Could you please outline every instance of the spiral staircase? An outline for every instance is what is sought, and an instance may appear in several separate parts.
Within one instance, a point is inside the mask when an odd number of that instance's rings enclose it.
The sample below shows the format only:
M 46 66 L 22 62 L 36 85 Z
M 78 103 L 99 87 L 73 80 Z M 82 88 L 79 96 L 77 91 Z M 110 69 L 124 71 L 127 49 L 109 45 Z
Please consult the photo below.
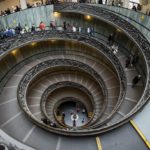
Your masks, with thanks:
M 96 18 L 107 22 L 117 27 L 131 39 L 136 46 L 135 52 L 139 54 L 141 61 L 131 68 L 125 69 L 125 60 L 132 52 L 126 52 L 124 46 L 120 45 L 117 54 L 114 54 L 111 48 L 108 44 L 103 35 L 90 36 L 84 33 L 71 32 L 67 31 L 53 31 L 49 30 L 43 31 L 38 31 L 33 34 L 28 33 L 11 38 L 9 38 L 7 44 L 3 39 L 1 48 L 6 52 L 2 55 L 0 63 L 8 66 L 1 69 L 1 83 L 0 87 L 1 91 L 0 98 L 0 126 L 2 130 L 17 140 L 37 149 L 49 150 L 79 150 L 85 148 L 88 150 L 96 150 L 97 146 L 95 142 L 95 136 L 100 137 L 104 149 L 116 149 L 125 150 L 129 149 L 146 150 L 148 149 L 137 135 L 128 122 L 144 105 L 148 101 L 149 95 L 149 84 L 148 80 L 149 76 L 149 58 L 149 44 L 145 37 L 135 28 L 131 24 L 106 10 L 95 6 L 84 4 L 64 3 L 55 5 L 54 10 L 62 13 L 71 12 L 77 12 L 83 14 L 89 14 Z M 71 99 L 78 99 L 86 108 L 88 116 L 88 121 L 84 125 L 79 127 L 75 126 L 71 127 L 63 124 L 60 118 L 62 115 L 57 115 L 56 110 L 59 103 L 68 97 Z M 142 74 L 142 79 L 133 89 L 132 84 L 132 80 L 137 74 Z M 41 118 L 46 118 L 50 123 L 44 123 Z M 53 127 L 51 123 L 57 124 Z M 128 145 L 125 144 L 128 140 Z

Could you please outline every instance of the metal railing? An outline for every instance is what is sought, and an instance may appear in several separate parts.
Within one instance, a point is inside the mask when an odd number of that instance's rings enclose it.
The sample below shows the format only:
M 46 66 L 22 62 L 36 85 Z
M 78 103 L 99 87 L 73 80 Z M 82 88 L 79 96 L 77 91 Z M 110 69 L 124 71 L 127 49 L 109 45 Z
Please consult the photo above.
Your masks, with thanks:
M 100 49 L 101 49 L 102 53 L 104 53 L 104 55 L 108 57 L 111 62 L 115 67 L 118 73 L 117 73 L 121 83 L 120 85 L 121 87 L 121 91 L 117 106 L 114 109 L 113 113 L 115 113 L 117 108 L 119 108 L 119 106 L 123 100 L 124 98 L 126 86 L 126 80 L 123 69 L 122 68 L 119 62 L 119 61 L 113 53 L 106 47 L 101 43 L 95 39 L 84 34 L 75 33 L 59 32 L 53 32 L 53 33 L 48 31 L 43 31 L 43 33 L 45 32 L 46 38 L 42 38 L 42 40 L 45 40 L 49 38 L 47 37 L 52 37 L 54 39 L 62 39 L 62 38 L 66 40 L 69 39 L 69 40 L 72 39 L 72 40 L 75 39 L 81 42 L 87 43 L 94 46 L 95 48 Z M 27 94 L 21 92 L 24 88 L 24 84 L 27 85 L 28 83 L 28 81 L 29 77 L 26 77 L 27 81 L 27 82 L 19 82 L 21 83 L 19 87 L 22 89 L 18 90 L 18 95 L 19 95 L 18 99 L 20 99 L 20 104 L 21 106 L 24 110 L 32 119 L 34 118 L 34 122 L 36 120 L 32 115 L 26 106 L 27 106 L 25 100 L 24 102 L 25 98 L 24 96 Z M 33 73 L 29 72 L 30 76 L 34 75 L 36 73 Z M 40 65 L 41 66 L 39 67 L 44 69 L 44 67 Z M 40 38 L 39 41 L 41 40 Z M 110 115 L 109 117 L 111 117 Z
M 120 28 L 132 39 L 139 48 L 140 53 L 144 56 L 145 60 L 145 67 L 147 68 L 146 79 L 146 87 L 143 95 L 141 99 L 137 105 L 138 106 L 134 108 L 130 114 L 126 115 L 125 119 L 118 122 L 110 127 L 106 127 L 102 129 L 98 128 L 100 129 L 92 130 L 88 131 L 88 134 L 95 134 L 100 132 L 104 132 L 107 130 L 111 130 L 109 129 L 114 128 L 127 121 L 136 112 L 144 105 L 149 98 L 150 95 L 149 90 L 149 80 L 150 82 L 149 75 L 150 55 L 150 45 L 144 36 L 133 26 L 126 21 L 115 15 L 103 10 L 101 10 L 93 6 L 89 6 L 80 4 L 73 4 L 67 3 L 69 4 L 61 4 L 63 5 L 58 4 L 57 7 L 55 4 L 55 10 L 62 12 L 66 12 L 64 11 L 70 12 L 87 13 L 97 17 L 98 18 L 106 21 L 107 22 Z M 33 37 L 27 37 L 31 34 L 28 33 L 20 36 L 25 38 L 19 40 L 13 44 L 8 46 L 9 49 L 15 48 L 28 43 L 28 42 L 35 41 L 39 41 L 48 39 L 51 35 L 54 39 L 56 38 L 60 38 L 73 39 L 71 40 L 76 39 L 81 42 L 87 43 L 99 49 L 100 47 L 99 39 L 95 38 L 92 37 L 92 38 L 82 33 L 68 33 L 52 31 L 50 35 L 50 31 L 44 31 L 40 32 L 40 33 L 38 37 L 37 37 L 33 35 Z M 112 53 L 110 49 L 109 52 L 106 47 L 102 45 L 101 49 L 104 54 L 108 56 L 111 60 L 112 64 L 115 64 L 116 70 L 120 71 L 118 73 L 121 78 L 120 80 L 124 86 L 124 79 L 120 76 L 123 76 L 124 71 L 120 68 L 120 64 L 118 64 L 118 60 L 116 58 Z M 76 131 L 74 132 L 69 131 L 68 133 L 61 133 L 64 134 L 72 135 L 76 135 L 80 132 Z M 81 135 L 86 135 L 87 133 L 83 131 Z M 19 37 L 15 38 L 18 39 L 18 38 Z M 122 86 L 123 90 L 125 87 L 123 88 Z M 37 35 L 38 31 L 36 34 Z

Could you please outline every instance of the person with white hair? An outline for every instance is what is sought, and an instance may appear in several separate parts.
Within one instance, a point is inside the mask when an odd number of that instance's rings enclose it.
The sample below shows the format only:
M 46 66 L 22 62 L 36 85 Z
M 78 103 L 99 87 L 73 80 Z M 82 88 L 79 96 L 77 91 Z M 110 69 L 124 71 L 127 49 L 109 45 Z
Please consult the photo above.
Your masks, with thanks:
M 72 27 L 72 31 L 75 32 L 77 31 L 76 27 L 73 25 Z

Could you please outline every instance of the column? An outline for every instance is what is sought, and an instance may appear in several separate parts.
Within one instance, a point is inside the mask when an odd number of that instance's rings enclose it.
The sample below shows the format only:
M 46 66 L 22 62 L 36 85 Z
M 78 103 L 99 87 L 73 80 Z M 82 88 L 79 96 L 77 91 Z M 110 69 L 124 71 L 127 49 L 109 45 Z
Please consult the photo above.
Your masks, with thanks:
M 141 5 L 147 5 L 148 4 L 148 0 L 140 0 Z
M 123 7 L 128 8 L 129 8 L 129 0 L 124 0 L 123 3 Z
M 20 3 L 21 9 L 26 9 L 27 8 L 27 4 L 26 0 L 20 0 Z

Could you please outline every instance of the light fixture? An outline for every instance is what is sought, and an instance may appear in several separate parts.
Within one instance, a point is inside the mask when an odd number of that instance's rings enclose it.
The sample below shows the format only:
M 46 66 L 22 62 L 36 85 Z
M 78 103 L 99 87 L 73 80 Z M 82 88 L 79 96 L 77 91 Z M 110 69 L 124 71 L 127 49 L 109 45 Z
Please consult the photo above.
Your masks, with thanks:
M 117 29 L 117 32 L 121 32 L 121 30 L 119 29 Z
M 92 17 L 90 15 L 86 15 L 85 17 L 87 20 L 91 20 Z
M 145 18 L 143 14 L 140 18 L 142 20 L 146 19 Z
M 37 43 L 36 42 L 32 42 L 31 45 L 31 46 L 35 46 Z
M 16 55 L 17 51 L 18 50 L 13 50 L 11 53 L 14 55 Z
M 53 39 L 49 41 L 54 42 L 57 40 Z
M 54 17 L 59 17 L 61 15 L 59 14 L 61 13 L 57 12 L 52 13 L 54 14 Z

